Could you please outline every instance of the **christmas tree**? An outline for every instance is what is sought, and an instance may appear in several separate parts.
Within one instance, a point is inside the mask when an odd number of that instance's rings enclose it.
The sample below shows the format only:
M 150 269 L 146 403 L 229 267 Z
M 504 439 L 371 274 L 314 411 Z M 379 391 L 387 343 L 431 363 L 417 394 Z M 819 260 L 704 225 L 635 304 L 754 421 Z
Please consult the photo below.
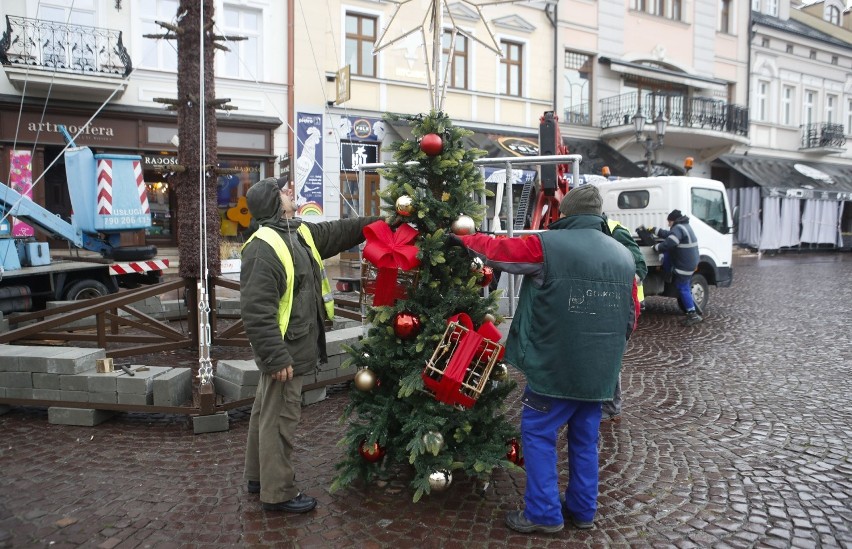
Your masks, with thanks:
M 415 502 L 432 490 L 444 490 L 460 472 L 485 482 L 495 467 L 514 467 L 519 460 L 516 429 L 504 416 L 504 400 L 515 386 L 499 361 L 502 348 L 495 348 L 498 292 L 482 297 L 491 275 L 490 269 L 472 260 L 464 248 L 446 246 L 447 233 L 470 234 L 481 222 L 486 209 L 477 199 L 487 193 L 482 175 L 474 160 L 487 154 L 480 149 L 465 149 L 462 139 L 473 132 L 454 126 L 445 113 L 433 111 L 428 115 L 387 117 L 391 120 L 407 120 L 412 128 L 413 139 L 392 144 L 394 162 L 381 172 L 388 184 L 381 194 L 388 225 L 378 221 L 378 234 L 369 235 L 363 256 L 381 264 L 373 240 L 392 240 L 391 249 L 384 248 L 384 259 L 398 257 L 389 280 L 376 281 L 375 300 L 365 315 L 370 326 L 365 338 L 350 351 L 350 363 L 357 368 L 354 388 L 343 417 L 349 423 L 342 443 L 346 451 L 331 489 L 338 489 L 358 479 L 369 482 L 397 473 L 401 467 L 413 466 L 412 488 Z M 469 337 L 475 348 L 471 365 L 459 363 L 463 339 Z M 460 389 L 448 366 L 466 376 Z M 482 392 L 464 392 L 464 383 L 478 385 Z M 423 375 L 427 363 L 435 366 Z

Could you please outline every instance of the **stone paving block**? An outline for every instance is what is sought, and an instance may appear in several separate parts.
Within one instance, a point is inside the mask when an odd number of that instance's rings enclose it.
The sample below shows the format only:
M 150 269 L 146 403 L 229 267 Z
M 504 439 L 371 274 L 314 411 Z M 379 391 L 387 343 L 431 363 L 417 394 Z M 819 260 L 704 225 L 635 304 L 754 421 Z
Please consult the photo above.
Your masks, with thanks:
M 152 296 L 141 301 L 130 304 L 131 307 L 144 314 L 152 315 L 163 311 L 163 305 L 159 296 Z
M 49 358 L 65 353 L 73 347 L 58 347 L 44 346 L 15 346 L 19 347 L 18 354 L 18 371 L 38 372 L 47 373 L 49 366 Z
M 314 389 L 306 391 L 302 393 L 302 405 L 305 406 L 317 403 L 326 399 L 327 398 L 326 387 L 321 387 L 323 388 Z
M 216 376 L 237 385 L 244 386 L 256 386 L 259 384 L 260 372 L 253 360 L 220 360 L 217 365 L 216 370 Z
M 47 372 L 61 374 L 76 374 L 96 369 L 95 360 L 101 358 L 105 358 L 105 349 L 70 348 L 63 353 L 47 358 Z
M 36 400 L 61 400 L 61 391 L 57 389 L 33 389 L 33 398 Z
M 122 376 L 127 375 L 121 370 L 103 373 L 94 373 L 88 376 L 88 385 L 87 390 L 92 393 L 104 392 L 109 393 L 117 393 L 117 388 L 116 379 Z
M 194 434 L 199 434 L 215 432 L 220 432 L 229 430 L 229 417 L 227 412 L 222 412 L 203 416 L 192 416 Z
M 118 393 L 117 396 L 117 404 L 140 405 L 153 405 L 153 393 L 140 394 Z
M 179 406 L 188 401 L 192 396 L 192 372 L 190 368 L 174 368 L 154 378 L 153 383 L 153 401 L 155 406 Z
M 60 384 L 60 390 L 67 391 L 89 391 L 89 378 L 94 375 L 101 375 L 96 373 L 87 373 L 67 375 L 62 375 L 58 376 Z
M 60 400 L 64 401 L 73 402 L 89 402 L 89 391 L 60 390 Z
M 319 383 L 331 380 L 336 378 L 342 375 L 341 370 L 337 368 L 329 369 L 320 370 L 316 373 L 315 378 L 315 382 Z M 347 372 L 351 372 L 351 370 L 347 370 Z
M 131 365 L 129 368 L 135 374 L 134 376 L 126 375 L 116 378 L 116 389 L 118 393 L 143 395 L 152 393 L 154 378 L 171 369 L 170 367 L 154 366 Z
M 52 389 L 57 390 L 61 389 L 60 376 L 56 374 L 44 373 L 33 373 L 32 376 L 33 389 Z
M 116 404 L 118 401 L 116 392 L 89 392 L 88 394 L 89 398 L 88 401 L 94 403 L 112 404 Z
M 359 340 L 363 333 L 362 327 L 358 326 L 329 332 L 326 335 L 326 340 L 327 354 L 331 356 L 345 353 L 342 347 L 343 344 L 350 346 L 354 345 Z
M 242 400 L 242 399 L 254 397 L 257 391 L 257 386 L 243 385 L 238 385 L 214 375 L 213 381 L 216 392 L 224 396 L 230 400 Z
M 112 411 L 97 410 L 78 408 L 48 407 L 48 421 L 50 424 L 63 425 L 86 426 L 95 426 L 111 418 L 116 414 Z
M 20 347 L 15 345 L 3 344 L 0 347 L 0 372 L 11 371 L 19 371 L 19 362 L 18 358 L 20 355 Z
M 6 395 L 4 397 L 12 399 L 33 399 L 33 388 L 5 388 Z
M 331 370 L 335 370 L 340 368 L 345 357 L 348 357 L 348 355 L 342 355 L 339 354 L 335 355 L 329 355 L 327 363 L 318 365 L 318 371 Z
M 0 333 L 4 333 L 9 331 L 10 329 L 9 320 L 4 318 L 0 320 Z
M 0 386 L 11 388 L 33 388 L 32 374 L 29 372 L 0 372 Z

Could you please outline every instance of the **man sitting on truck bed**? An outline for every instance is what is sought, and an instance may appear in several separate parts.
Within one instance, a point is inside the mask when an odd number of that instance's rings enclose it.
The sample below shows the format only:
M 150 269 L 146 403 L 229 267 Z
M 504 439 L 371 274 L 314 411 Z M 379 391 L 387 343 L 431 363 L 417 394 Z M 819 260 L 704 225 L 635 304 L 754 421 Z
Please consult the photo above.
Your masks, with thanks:
M 680 299 L 686 312 L 686 318 L 682 324 L 689 326 L 700 323 L 703 319 L 696 309 L 691 290 L 691 279 L 699 261 L 699 250 L 696 236 L 689 223 L 689 217 L 682 214 L 680 210 L 675 209 L 667 217 L 670 230 L 659 228 L 651 231 L 664 240 L 654 245 L 654 250 L 665 254 L 663 269 L 673 274 L 673 281 L 680 295 Z

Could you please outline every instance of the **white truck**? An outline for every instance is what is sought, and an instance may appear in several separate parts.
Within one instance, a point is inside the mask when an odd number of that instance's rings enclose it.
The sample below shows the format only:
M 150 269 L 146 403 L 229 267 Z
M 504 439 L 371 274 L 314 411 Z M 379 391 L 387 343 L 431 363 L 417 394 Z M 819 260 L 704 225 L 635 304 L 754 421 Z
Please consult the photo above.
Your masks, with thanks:
M 618 221 L 634 234 L 639 226 L 668 228 L 666 217 L 672 210 L 677 209 L 687 216 L 698 241 L 700 257 L 698 266 L 692 278 L 692 294 L 699 311 L 705 311 L 709 301 L 709 286 L 730 287 L 733 277 L 732 261 L 733 245 L 733 216 L 724 186 L 720 181 L 686 176 L 665 176 L 661 177 L 617 179 L 592 183 L 600 190 L 603 200 L 603 210 L 607 217 Z M 645 296 L 659 295 L 678 298 L 674 284 L 666 283 L 662 267 L 662 254 L 654 251 L 649 240 L 643 241 L 637 234 L 636 239 L 643 253 L 649 272 L 644 282 Z

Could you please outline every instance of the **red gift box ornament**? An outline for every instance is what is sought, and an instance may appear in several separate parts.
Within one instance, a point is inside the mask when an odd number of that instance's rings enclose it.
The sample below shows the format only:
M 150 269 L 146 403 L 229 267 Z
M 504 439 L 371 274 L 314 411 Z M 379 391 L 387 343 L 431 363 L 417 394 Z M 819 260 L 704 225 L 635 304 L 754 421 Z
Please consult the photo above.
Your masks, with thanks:
M 432 392 L 436 399 L 447 404 L 470 408 L 474 405 L 489 380 L 491 370 L 503 354 L 504 347 L 498 343 L 502 335 L 493 323 L 486 321 L 475 331 L 470 317 L 463 312 L 449 319 L 447 328 L 441 341 L 421 374 L 425 387 Z
M 411 244 L 420 233 L 408 224 L 400 225 L 395 232 L 385 221 L 380 220 L 366 226 L 363 230 L 367 243 L 363 251 L 363 257 L 378 268 L 373 306 L 391 305 L 394 303 L 398 269 L 408 271 L 419 266 L 420 262 L 417 258 L 418 247 Z

